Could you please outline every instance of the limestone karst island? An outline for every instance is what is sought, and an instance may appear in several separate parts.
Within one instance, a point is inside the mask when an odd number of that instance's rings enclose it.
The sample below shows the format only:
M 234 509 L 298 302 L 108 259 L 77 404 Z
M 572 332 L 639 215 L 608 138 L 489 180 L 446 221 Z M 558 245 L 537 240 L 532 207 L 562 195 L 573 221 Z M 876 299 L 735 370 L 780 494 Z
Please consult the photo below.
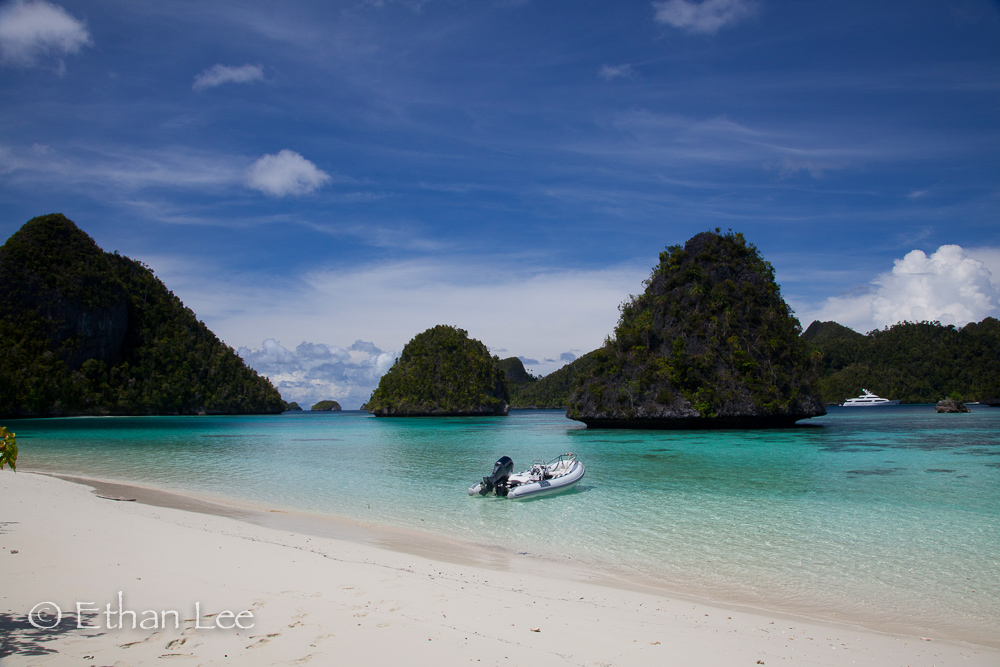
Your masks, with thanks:
M 490 354 L 483 342 L 469 338 L 467 331 L 446 325 L 438 325 L 416 336 L 404 347 L 399 359 L 382 379 L 366 405 L 368 411 L 379 417 L 469 416 L 502 416 L 508 413 L 509 392 L 506 377 L 496 357 Z
M 103 252 L 91 237 L 60 213 L 32 218 L 0 248 L 0 417 L 88 415 L 138 415 L 279 413 L 286 407 L 272 383 L 248 367 L 233 349 L 223 343 L 144 265 L 119 254 Z
M 593 427 L 636 428 L 715 428 L 788 426 L 804 418 L 822 415 L 826 412 L 814 387 L 815 369 L 801 340 L 799 324 L 782 298 L 771 267 L 741 235 L 704 232 L 690 239 L 683 247 L 674 246 L 664 251 L 646 284 L 645 292 L 624 304 L 614 338 L 595 354 L 593 372 L 581 381 L 569 399 L 567 416 Z
M 833 322 L 813 322 L 803 334 L 782 297 L 771 267 L 740 234 L 701 233 L 683 245 L 666 248 L 640 294 L 624 304 L 616 329 L 605 345 L 541 379 L 530 375 L 516 356 L 500 360 L 460 328 L 440 325 L 414 337 L 364 407 L 377 416 L 505 415 L 510 408 L 557 408 L 592 427 L 677 428 L 785 426 L 823 412 L 823 405 L 843 402 L 864 387 L 909 403 L 934 403 L 944 398 L 1000 405 L 1000 323 L 994 317 L 959 328 L 934 322 L 904 322 L 863 335 Z M 56 214 L 32 218 L 0 248 L 0 417 L 275 413 L 300 407 L 283 401 L 276 388 L 222 342 L 144 265 L 116 253 L 107 253 L 64 215 Z M 313 404 L 312 411 L 337 410 L 339 403 L 332 399 Z

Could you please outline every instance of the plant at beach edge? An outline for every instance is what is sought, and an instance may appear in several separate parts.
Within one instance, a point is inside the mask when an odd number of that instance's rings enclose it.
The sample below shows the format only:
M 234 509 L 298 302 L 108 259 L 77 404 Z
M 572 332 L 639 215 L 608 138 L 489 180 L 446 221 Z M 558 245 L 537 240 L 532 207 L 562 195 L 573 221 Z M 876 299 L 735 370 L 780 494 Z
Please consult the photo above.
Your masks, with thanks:
M 0 469 L 3 469 L 4 465 L 9 465 L 11 469 L 16 471 L 15 464 L 17 458 L 18 450 L 14 433 L 9 431 L 4 427 L 0 426 Z

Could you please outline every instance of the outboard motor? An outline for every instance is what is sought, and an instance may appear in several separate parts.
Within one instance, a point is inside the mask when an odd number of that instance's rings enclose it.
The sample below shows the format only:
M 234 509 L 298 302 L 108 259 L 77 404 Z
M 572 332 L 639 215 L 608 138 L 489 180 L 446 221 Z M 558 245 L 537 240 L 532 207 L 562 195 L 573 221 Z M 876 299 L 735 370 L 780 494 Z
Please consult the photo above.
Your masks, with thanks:
M 483 478 L 482 486 L 479 491 L 479 495 L 486 495 L 493 491 L 500 496 L 506 496 L 509 489 L 507 483 L 509 477 L 512 473 L 513 469 L 513 462 L 511 458 L 507 456 L 502 456 L 495 464 L 494 469 L 491 475 Z

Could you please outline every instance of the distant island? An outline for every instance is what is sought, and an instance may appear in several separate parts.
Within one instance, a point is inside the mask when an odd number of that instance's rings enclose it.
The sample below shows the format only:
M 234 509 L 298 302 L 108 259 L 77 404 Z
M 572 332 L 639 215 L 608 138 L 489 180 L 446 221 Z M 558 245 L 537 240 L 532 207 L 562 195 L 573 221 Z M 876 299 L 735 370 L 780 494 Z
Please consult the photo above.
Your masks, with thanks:
M 989 316 L 978 323 L 970 323 L 960 328 L 935 322 L 902 322 L 864 335 L 835 322 L 812 322 L 801 338 L 818 366 L 815 387 L 825 405 L 840 404 L 868 389 L 881 396 L 888 396 L 906 403 L 935 403 L 945 397 L 960 396 L 962 400 L 1000 407 L 1000 321 Z M 512 409 L 537 408 L 567 408 L 571 394 L 579 382 L 590 373 L 596 350 L 544 377 L 536 379 L 525 372 L 508 374 Z M 503 360 L 506 368 L 522 364 L 516 357 Z
M 965 402 L 1000 403 L 1000 321 L 991 316 L 978 323 L 970 323 L 960 328 L 935 322 L 903 322 L 863 335 L 834 322 L 812 322 L 802 337 L 819 359 L 820 380 L 818 384 L 824 402 L 841 403 L 846 398 L 858 395 L 863 387 L 879 395 L 901 400 L 905 403 L 934 403 L 946 397 L 959 396 Z
M 336 400 L 323 400 L 318 402 L 311 407 L 311 411 L 341 411 L 342 409 L 341 405 Z
M 583 356 L 542 378 L 537 378 L 528 374 L 519 358 L 513 357 L 501 360 L 500 364 L 505 371 L 510 391 L 512 409 L 566 409 L 570 395 L 582 378 L 592 373 L 595 362 L 596 350 Z
M 782 299 L 770 265 L 739 235 L 715 230 L 663 251 L 643 294 L 623 305 L 620 321 L 608 343 L 543 378 L 531 376 L 517 357 L 500 360 L 463 330 L 442 324 L 414 337 L 363 408 L 378 416 L 505 415 L 510 408 L 559 408 L 592 425 L 629 427 L 778 425 L 820 413 L 822 404 L 840 403 L 865 389 L 908 403 L 934 403 L 945 398 L 1000 406 L 1000 321 L 992 317 L 959 328 L 934 322 L 904 322 L 863 335 L 834 322 L 813 322 L 804 333 Z M 232 349 L 223 343 L 142 263 L 104 250 L 64 215 L 34 217 L 0 247 L 0 417 L 278 413 L 302 408 L 283 401 L 271 382 L 248 367 Z M 316 403 L 311 410 L 340 410 L 333 400 Z
M 591 427 L 616 428 L 764 428 L 788 426 L 802 419 L 826 414 L 814 385 L 815 372 L 799 335 L 802 329 L 781 296 L 770 264 L 738 233 L 721 234 L 717 231 L 697 234 L 683 246 L 672 246 L 660 254 L 660 261 L 646 282 L 646 290 L 623 305 L 614 336 L 594 354 L 592 371 L 580 377 L 568 403 L 567 416 Z
M 405 347 L 394 365 L 382 378 L 365 407 L 367 411 L 379 417 L 474 416 L 505 416 L 508 412 L 509 392 L 505 374 L 495 356 L 491 355 L 483 342 L 469 338 L 467 331 L 451 326 L 439 325 L 415 336 Z
M 31 417 L 81 415 L 159 415 L 280 413 L 287 407 L 270 381 L 248 368 L 234 350 L 223 343 L 143 264 L 116 253 L 102 252 L 93 239 L 60 213 L 32 218 L 0 248 L 0 417 Z

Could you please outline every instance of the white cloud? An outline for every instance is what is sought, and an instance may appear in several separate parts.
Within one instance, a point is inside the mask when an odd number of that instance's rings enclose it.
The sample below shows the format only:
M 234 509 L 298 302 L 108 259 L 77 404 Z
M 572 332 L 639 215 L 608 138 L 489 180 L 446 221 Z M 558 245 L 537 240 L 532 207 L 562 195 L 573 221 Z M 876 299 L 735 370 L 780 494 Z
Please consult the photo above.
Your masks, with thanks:
M 693 0 L 665 0 L 661 2 L 653 2 L 656 21 L 677 28 L 698 33 L 714 33 L 727 24 L 735 23 L 754 14 L 755 4 L 747 0 L 704 0 L 700 2 Z
M 157 275 L 222 339 L 234 347 L 260 348 L 260 341 L 268 337 L 280 341 L 375 341 L 382 350 L 401 350 L 413 336 L 437 324 L 451 324 L 466 330 L 500 357 L 519 356 L 539 360 L 532 373 L 549 374 L 569 361 L 560 355 L 569 350 L 578 355 L 599 348 L 617 323 L 619 304 L 641 289 L 650 272 L 646 261 L 599 270 L 532 270 L 519 268 L 516 260 L 504 261 L 438 256 L 423 260 L 371 264 L 317 271 L 288 280 L 262 275 L 220 275 L 215 267 L 196 260 L 159 256 L 134 256 L 154 268 Z M 296 356 L 323 354 L 322 350 L 301 350 Z
M 396 352 L 383 352 L 372 343 L 359 340 L 347 348 L 319 343 L 301 342 L 294 351 L 285 348 L 274 338 L 264 340 L 260 348 L 240 347 L 238 352 L 248 365 L 269 378 L 278 389 L 284 400 L 297 402 L 305 409 L 322 400 L 334 399 L 345 409 L 357 409 L 367 401 L 382 375 L 386 373 L 395 361 Z
M 968 256 L 983 263 L 992 275 L 994 282 L 1000 282 L 1000 248 L 982 247 L 975 247 L 965 249 Z
M 217 64 L 196 75 L 192 88 L 198 90 L 215 87 L 228 83 L 247 83 L 264 79 L 263 66 L 246 64 L 238 67 Z
M 78 53 L 82 47 L 91 45 L 91 38 L 85 24 L 72 16 L 60 6 L 41 0 L 22 1 L 18 0 L 0 10 L 0 62 L 25 67 L 37 66 L 45 57 L 54 56 L 57 60 L 57 71 L 64 72 L 64 65 L 58 57 Z
M 804 327 L 814 320 L 832 320 L 864 332 L 905 321 L 938 321 L 959 326 L 991 316 L 997 316 L 1000 309 L 1000 285 L 986 263 L 973 257 L 958 245 L 944 245 L 929 256 L 920 250 L 914 250 L 894 262 L 893 271 L 879 275 L 863 293 L 829 298 L 818 310 L 804 312 L 800 318 Z M 977 249 L 976 253 L 995 261 L 999 253 L 994 249 Z
M 827 171 L 844 168 L 877 157 L 868 146 L 852 146 L 842 138 L 835 140 L 786 127 L 755 126 L 739 122 L 724 116 L 698 118 L 666 113 L 659 113 L 640 108 L 616 113 L 609 118 L 609 126 L 619 134 L 607 142 L 589 142 L 573 148 L 587 154 L 611 156 L 632 162 L 678 167 L 699 163 L 721 165 L 745 165 L 777 173 L 780 178 L 789 178 L 802 171 L 818 179 Z
M 613 65 L 603 64 L 599 71 L 598 75 L 602 78 L 609 81 L 622 78 L 629 79 L 636 77 L 636 73 L 630 64 Z
M 245 157 L 225 155 L 199 149 L 171 146 L 147 150 L 118 145 L 100 146 L 81 146 L 54 148 L 35 143 L 28 149 L 14 149 L 0 146 L 0 173 L 12 174 L 12 180 L 33 185 L 60 189 L 76 188 L 106 199 L 109 191 L 117 193 L 129 193 L 146 188 L 218 189 L 238 186 L 244 178 Z
M 248 170 L 246 183 L 247 187 L 258 190 L 268 195 L 277 197 L 308 194 L 316 190 L 331 179 L 329 175 L 316 167 L 313 163 L 298 153 L 284 148 L 277 154 L 266 154 L 254 163 Z

